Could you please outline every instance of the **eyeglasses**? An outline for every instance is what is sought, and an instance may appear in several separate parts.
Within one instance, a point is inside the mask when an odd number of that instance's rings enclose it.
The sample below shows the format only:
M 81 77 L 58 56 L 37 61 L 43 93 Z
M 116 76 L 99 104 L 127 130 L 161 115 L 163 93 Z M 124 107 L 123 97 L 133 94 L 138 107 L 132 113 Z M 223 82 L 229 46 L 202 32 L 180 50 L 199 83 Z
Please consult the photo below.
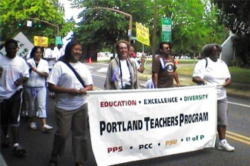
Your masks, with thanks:
M 221 53 L 221 51 L 216 49 L 216 50 L 211 51 L 214 53 Z

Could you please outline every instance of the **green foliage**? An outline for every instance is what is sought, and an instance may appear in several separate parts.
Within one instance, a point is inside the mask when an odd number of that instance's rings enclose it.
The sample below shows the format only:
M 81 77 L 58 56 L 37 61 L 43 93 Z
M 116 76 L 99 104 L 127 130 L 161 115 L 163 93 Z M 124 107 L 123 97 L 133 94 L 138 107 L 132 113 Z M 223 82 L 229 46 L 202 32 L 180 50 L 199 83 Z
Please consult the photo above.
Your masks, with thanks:
M 89 0 L 82 1 L 73 1 L 73 5 L 74 3 L 76 7 L 84 6 L 88 7 L 81 12 L 80 17 L 82 17 L 82 21 L 78 25 L 80 26 L 76 30 L 75 38 L 76 37 L 78 38 L 90 47 L 97 49 L 104 47 L 110 47 L 112 51 L 114 49 L 114 45 L 117 41 L 122 39 L 127 40 L 128 36 L 127 37 L 129 26 L 129 17 L 119 13 L 108 10 L 102 9 L 91 9 L 97 7 L 104 7 L 116 9 L 124 12 L 133 15 L 133 31 L 132 33 L 135 37 L 135 22 L 141 22 L 146 24 L 149 19 L 151 15 L 150 12 L 148 4 L 147 6 L 148 1 L 142 0 L 119 1 L 115 0 L 101 0 L 97 1 Z
M 159 3 L 161 7 L 159 10 L 159 17 L 168 17 L 172 18 L 173 22 L 172 29 L 172 35 L 173 41 L 172 43 L 173 47 L 172 52 L 173 54 L 188 53 L 199 53 L 201 49 L 205 44 L 210 43 L 217 43 L 222 44 L 225 38 L 223 26 L 219 25 L 217 20 L 216 13 L 217 9 L 211 7 L 210 1 L 206 0 L 203 1 L 199 0 L 178 0 L 176 1 L 168 0 L 167 4 L 165 0 L 160 0 Z M 158 32 L 161 31 L 161 27 L 158 27 Z
M 229 69 L 232 76 L 232 80 L 235 82 L 245 83 L 250 84 L 250 69 L 246 69 L 237 67 L 230 67 Z
M 221 20 L 225 25 L 227 27 L 234 33 L 238 35 L 245 34 L 249 34 L 250 32 L 250 8 L 250 1 L 244 0 L 246 1 L 232 0 L 228 1 L 214 0 L 214 3 L 218 5 L 218 6 L 221 10 L 222 11 L 219 16 L 220 16 Z
M 218 22 L 216 13 L 218 12 L 217 8 L 212 5 L 209 0 L 129 0 L 124 1 L 120 0 L 72 0 L 72 4 L 76 7 L 80 8 L 84 6 L 85 8 L 79 16 L 83 19 L 78 25 L 78 27 L 75 31 L 75 37 L 79 38 L 83 43 L 87 45 L 92 49 L 99 49 L 103 47 L 109 47 L 113 50 L 113 46 L 119 39 L 128 39 L 127 34 L 129 25 L 129 21 L 127 17 L 116 12 L 106 10 L 94 9 L 90 9 L 97 7 L 106 7 L 116 9 L 131 14 L 133 17 L 133 36 L 135 36 L 135 23 L 138 22 L 149 28 L 150 32 L 151 44 L 152 40 L 153 29 L 156 29 L 157 35 L 157 47 L 161 41 L 161 17 L 171 17 L 173 21 L 172 29 L 173 47 L 172 53 L 175 54 L 185 53 L 198 54 L 202 47 L 203 46 L 208 43 L 215 43 L 222 44 L 228 33 Z M 157 2 L 157 26 L 153 28 L 154 14 L 154 3 Z M 142 47 L 140 43 L 136 42 L 137 48 Z M 151 47 L 145 47 L 147 52 Z
M 241 67 L 250 67 L 250 14 L 250 1 L 244 1 L 232 0 L 228 1 L 214 0 L 214 3 L 218 5 L 219 9 L 221 9 L 221 12 L 218 12 L 221 22 L 236 35 L 233 40 L 236 51 L 235 56 L 236 54 L 236 59 L 234 60 L 234 64 Z
M 55 25 L 59 25 L 63 26 L 66 24 L 63 18 L 64 14 L 64 10 L 62 6 L 58 2 L 58 0 L 5 0 L 1 0 L 0 5 L 1 14 L 0 17 L 0 22 L 1 26 L 0 29 L 2 33 L 2 40 L 7 40 L 5 39 L 11 38 L 21 31 L 33 42 L 33 36 L 46 36 L 53 39 L 56 35 L 56 28 L 50 25 L 37 21 L 28 18 L 37 18 L 37 20 L 41 20 L 46 21 Z M 33 21 L 33 27 L 27 27 L 26 25 L 28 20 Z M 60 35 L 65 35 L 66 31 L 65 29 Z M 19 26 L 20 23 L 23 26 Z M 70 32 L 70 29 L 66 30 Z

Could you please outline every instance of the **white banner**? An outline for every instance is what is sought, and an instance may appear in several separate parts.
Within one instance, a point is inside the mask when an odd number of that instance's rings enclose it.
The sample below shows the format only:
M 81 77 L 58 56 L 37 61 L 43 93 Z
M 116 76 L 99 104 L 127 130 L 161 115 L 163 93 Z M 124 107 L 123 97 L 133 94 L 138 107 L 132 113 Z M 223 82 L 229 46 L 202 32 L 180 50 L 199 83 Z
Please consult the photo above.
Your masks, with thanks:
M 21 57 L 26 58 L 26 56 L 27 56 L 29 52 L 34 46 L 25 35 L 21 32 L 19 32 L 13 39 L 17 41 L 18 43 L 18 48 L 19 48 L 17 52 L 17 55 Z M 0 54 L 5 55 L 6 53 L 4 46 L 0 51 Z
M 217 98 L 215 86 L 193 86 L 191 87 L 186 87 L 163 89 L 158 89 L 111 91 L 94 91 L 88 93 L 89 118 L 90 126 L 90 132 L 93 151 L 98 165 L 103 166 L 127 162 L 152 158 L 181 153 L 193 151 L 205 148 L 214 147 L 216 138 L 217 114 Z

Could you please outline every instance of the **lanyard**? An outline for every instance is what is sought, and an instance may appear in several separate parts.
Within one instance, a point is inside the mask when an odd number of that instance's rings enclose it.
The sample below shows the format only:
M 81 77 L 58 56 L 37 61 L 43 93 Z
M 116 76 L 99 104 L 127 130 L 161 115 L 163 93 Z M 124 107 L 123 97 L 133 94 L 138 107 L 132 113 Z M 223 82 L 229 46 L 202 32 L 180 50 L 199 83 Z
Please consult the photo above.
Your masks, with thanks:
M 118 63 L 120 71 L 121 77 L 121 86 L 123 90 L 124 88 L 122 76 L 122 70 L 120 58 L 119 59 L 119 64 L 116 59 L 117 64 Z M 132 75 L 130 66 L 128 61 L 126 58 L 126 63 L 129 70 L 130 78 L 130 85 L 132 85 Z
M 161 65 L 163 70 L 165 70 L 166 66 L 166 62 L 165 59 L 161 57 L 160 60 Z

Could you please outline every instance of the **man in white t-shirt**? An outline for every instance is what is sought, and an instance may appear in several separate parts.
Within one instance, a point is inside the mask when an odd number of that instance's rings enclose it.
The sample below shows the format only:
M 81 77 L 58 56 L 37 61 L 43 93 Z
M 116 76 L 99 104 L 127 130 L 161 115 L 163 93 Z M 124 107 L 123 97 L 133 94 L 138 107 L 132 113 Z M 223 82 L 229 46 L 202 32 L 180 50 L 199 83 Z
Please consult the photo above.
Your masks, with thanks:
M 29 70 L 28 66 L 24 60 L 24 59 L 16 55 L 18 48 L 18 42 L 12 39 L 10 39 L 5 42 L 6 56 L 0 56 L 0 96 L 0 108 L 1 124 L 3 135 L 2 147 L 10 147 L 8 132 L 9 125 L 12 132 L 13 144 L 13 154 L 17 156 L 22 156 L 26 154 L 26 150 L 19 144 L 19 136 L 20 116 L 22 101 L 23 84 L 28 80 L 29 76 Z
M 64 54 L 64 49 L 63 49 L 61 44 L 58 44 L 57 47 L 54 48 L 54 52 L 56 57 L 56 61 L 58 61 L 60 57 L 62 57 Z
M 48 47 L 45 51 L 44 59 L 48 61 L 49 66 L 49 70 L 51 70 L 56 62 L 57 58 L 57 55 L 55 49 L 55 44 L 53 43 L 51 43 L 49 47 L 49 49 Z

